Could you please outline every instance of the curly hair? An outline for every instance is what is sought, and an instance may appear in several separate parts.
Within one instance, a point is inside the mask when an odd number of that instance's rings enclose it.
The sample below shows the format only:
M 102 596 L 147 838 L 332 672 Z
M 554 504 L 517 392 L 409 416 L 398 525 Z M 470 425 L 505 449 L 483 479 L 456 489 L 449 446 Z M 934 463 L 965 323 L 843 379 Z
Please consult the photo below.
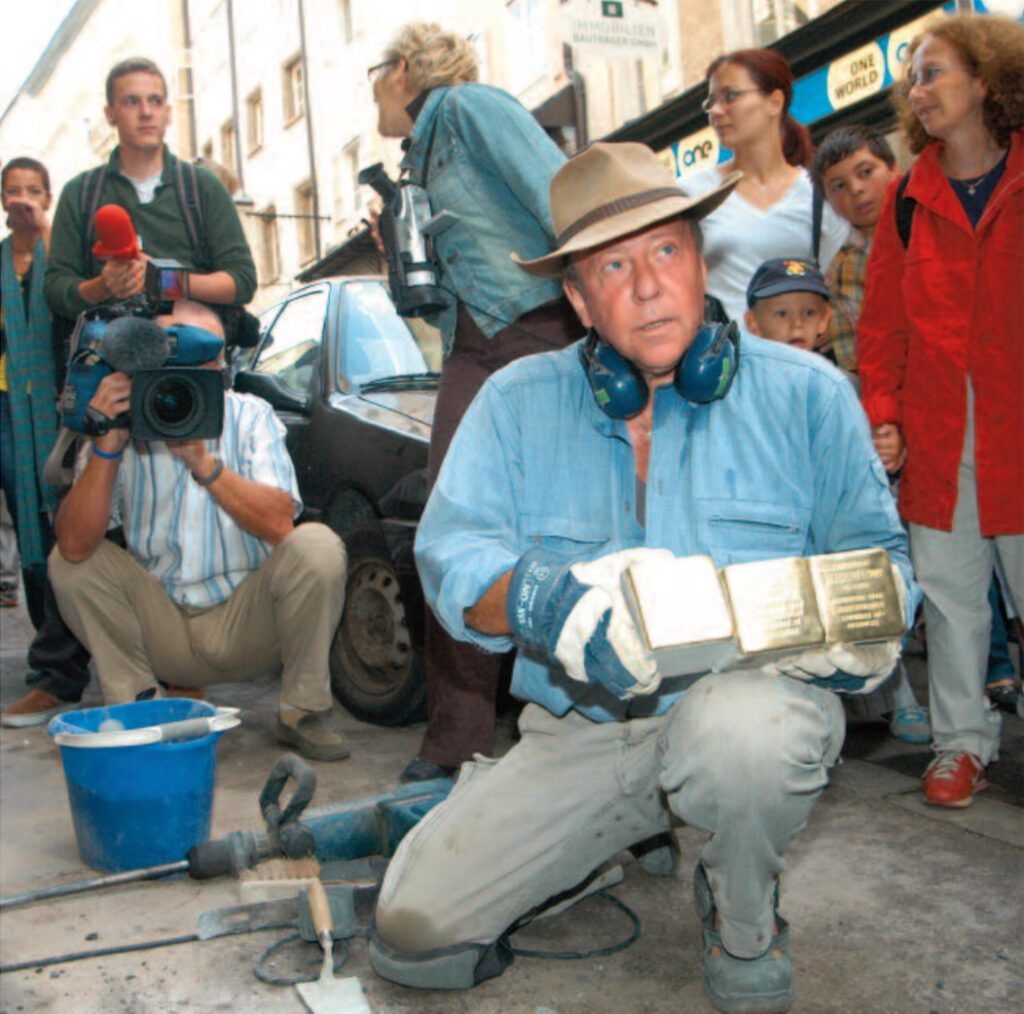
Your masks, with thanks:
M 915 83 L 912 68 L 912 56 L 929 36 L 941 39 L 957 51 L 971 75 L 979 79 L 988 89 L 982 107 L 983 123 L 999 147 L 1008 147 L 1012 133 L 1024 126 L 1024 25 L 996 15 L 960 15 L 938 22 L 913 40 L 909 47 L 905 75 L 894 91 L 894 104 L 912 152 L 918 154 L 933 140 L 910 107 L 909 94 Z
M 467 40 L 455 33 L 444 31 L 437 23 L 413 22 L 401 27 L 382 53 L 387 61 L 405 60 L 408 68 L 408 82 L 411 88 L 418 93 L 431 88 L 477 81 L 479 74 L 478 62 L 475 51 Z

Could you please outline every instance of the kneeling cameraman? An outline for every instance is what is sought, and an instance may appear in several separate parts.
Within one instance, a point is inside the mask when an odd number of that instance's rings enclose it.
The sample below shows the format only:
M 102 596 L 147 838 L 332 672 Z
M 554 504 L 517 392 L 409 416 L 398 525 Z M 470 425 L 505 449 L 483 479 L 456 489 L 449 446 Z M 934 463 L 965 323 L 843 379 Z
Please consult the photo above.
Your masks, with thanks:
M 50 575 L 62 616 L 93 655 L 107 705 L 159 694 L 158 681 L 196 687 L 282 671 L 277 738 L 312 759 L 336 760 L 349 754 L 343 737 L 330 723 L 329 646 L 342 612 L 346 564 L 343 544 L 326 526 L 292 524 L 301 509 L 293 467 L 285 445 L 284 429 L 266 402 L 229 390 L 225 395 L 224 428 L 219 440 L 139 441 L 125 428 L 111 427 L 84 452 L 75 484 L 61 505 L 55 521 L 57 544 L 49 559 Z M 89 407 L 112 421 L 130 408 L 132 379 L 117 371 L 102 380 Z M 161 327 L 185 323 L 224 337 L 219 317 L 201 304 L 179 300 L 171 315 L 156 318 Z M 127 552 L 103 538 L 110 522 L 123 523 Z M 223 364 L 223 351 L 205 367 L 218 370 Z

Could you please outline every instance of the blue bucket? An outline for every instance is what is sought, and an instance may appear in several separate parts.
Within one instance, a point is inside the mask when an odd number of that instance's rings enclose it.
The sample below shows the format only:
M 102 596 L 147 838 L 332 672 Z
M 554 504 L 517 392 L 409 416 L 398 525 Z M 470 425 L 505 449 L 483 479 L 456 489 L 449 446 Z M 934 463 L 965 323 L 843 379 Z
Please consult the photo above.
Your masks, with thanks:
M 192 740 L 136 746 L 60 747 L 79 853 L 84 862 L 100 871 L 117 872 L 182 860 L 191 847 L 209 838 L 215 773 L 216 745 L 221 733 L 211 733 Z M 159 699 L 65 713 L 54 718 L 47 729 L 51 736 L 61 732 L 76 734 L 101 732 L 103 723 L 120 723 L 121 729 L 138 729 L 187 719 L 216 716 L 217 708 L 207 703 L 188 699 Z

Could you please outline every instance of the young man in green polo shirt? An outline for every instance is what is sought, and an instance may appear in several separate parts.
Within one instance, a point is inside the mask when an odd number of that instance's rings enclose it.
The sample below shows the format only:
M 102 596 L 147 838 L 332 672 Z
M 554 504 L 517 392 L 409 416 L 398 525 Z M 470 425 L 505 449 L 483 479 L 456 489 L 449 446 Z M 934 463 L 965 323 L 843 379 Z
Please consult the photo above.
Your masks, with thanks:
M 206 303 L 242 305 L 250 300 L 257 284 L 254 263 L 235 208 L 222 183 L 207 169 L 194 170 L 204 234 L 198 243 L 193 243 L 175 182 L 176 160 L 163 141 L 172 114 L 163 75 L 152 61 L 136 57 L 117 64 L 107 76 L 105 116 L 118 133 L 119 144 L 111 155 L 102 180 L 98 204 L 115 203 L 127 209 L 141 242 L 141 256 L 130 260 L 109 259 L 101 266 L 87 254 L 92 223 L 82 207 L 82 189 L 90 173 L 79 174 L 63 189 L 55 215 L 45 287 L 46 299 L 54 315 L 69 318 L 108 299 L 122 299 L 142 290 L 146 257 L 174 258 L 191 270 L 190 297 Z
M 119 143 L 105 166 L 82 173 L 65 185 L 54 217 L 44 291 L 51 312 L 67 326 L 82 312 L 102 302 L 124 299 L 143 290 L 146 258 L 173 258 L 190 270 L 190 297 L 208 304 L 243 305 L 252 298 L 256 285 L 256 270 L 234 203 L 223 185 L 211 171 L 178 161 L 163 142 L 172 114 L 164 76 L 153 61 L 143 58 L 132 58 L 116 64 L 107 75 L 105 116 L 117 131 Z M 49 592 L 44 602 L 44 617 L 28 654 L 28 693 L 2 711 L 0 724 L 20 727 L 41 724 L 79 700 L 89 680 L 88 654 L 65 625 Z M 107 203 L 124 206 L 139 237 L 141 253 L 134 258 L 99 261 L 90 253 L 95 238 L 92 219 L 95 209 Z

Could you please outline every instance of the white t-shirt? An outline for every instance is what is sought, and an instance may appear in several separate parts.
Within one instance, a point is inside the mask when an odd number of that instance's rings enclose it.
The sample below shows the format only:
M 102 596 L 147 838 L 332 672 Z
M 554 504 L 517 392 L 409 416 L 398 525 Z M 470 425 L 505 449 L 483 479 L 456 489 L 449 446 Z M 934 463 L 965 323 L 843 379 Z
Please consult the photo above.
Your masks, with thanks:
M 708 270 L 708 293 L 718 298 L 731 318 L 741 322 L 746 308 L 746 288 L 755 270 L 766 260 L 783 257 L 813 258 L 813 193 L 811 177 L 801 168 L 799 178 L 776 204 L 767 209 L 759 209 L 735 191 L 710 215 L 701 221 L 704 243 L 704 257 Z M 849 225 L 824 202 L 819 262 L 823 274 L 848 235 Z M 712 190 L 721 183 L 721 176 L 715 167 L 685 178 L 680 184 L 685 193 L 696 195 Z
M 152 202 L 154 198 L 156 189 L 162 178 L 162 171 L 150 177 L 143 179 L 137 179 L 123 174 L 133 186 L 138 196 L 139 203 L 144 205 Z

